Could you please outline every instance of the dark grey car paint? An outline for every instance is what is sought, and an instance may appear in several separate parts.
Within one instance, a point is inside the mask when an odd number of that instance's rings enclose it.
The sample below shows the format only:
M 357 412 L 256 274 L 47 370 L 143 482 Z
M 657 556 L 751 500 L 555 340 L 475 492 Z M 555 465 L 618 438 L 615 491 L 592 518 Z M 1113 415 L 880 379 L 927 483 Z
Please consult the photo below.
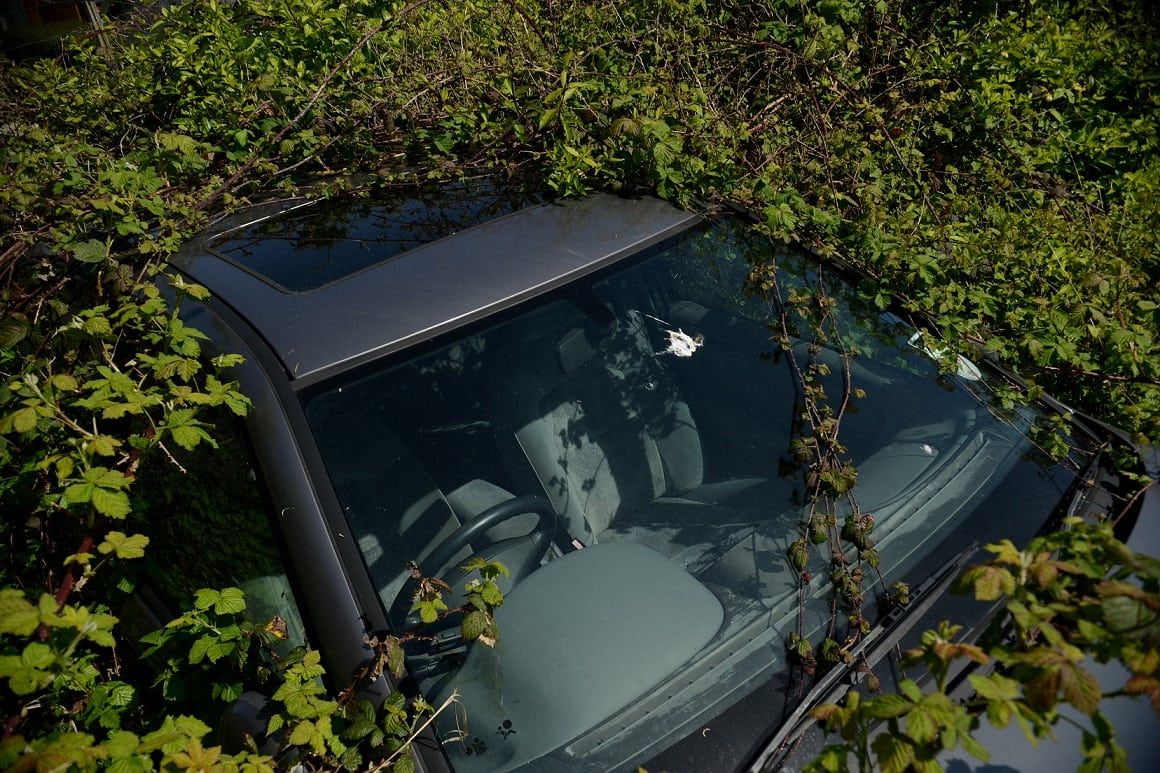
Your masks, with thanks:
M 232 218 L 186 245 L 172 264 L 210 289 L 215 298 L 207 305 L 188 304 L 182 311 L 186 323 L 207 333 L 211 350 L 241 354 L 247 360 L 230 372 L 253 402 L 246 425 L 284 537 L 312 637 L 334 684 L 343 684 L 369 661 L 366 634 L 387 628 L 385 617 L 353 540 L 347 538 L 342 514 L 293 391 L 333 373 L 470 323 L 605 266 L 697 223 L 700 218 L 654 199 L 623 199 L 602 195 L 580 202 L 532 208 L 447 238 L 310 293 L 287 294 L 203 248 L 223 230 L 255 220 L 244 215 Z M 423 770 L 449 770 L 436 742 L 431 738 L 417 758 Z M 367 698 L 383 698 L 390 687 L 383 678 L 363 690 Z M 296 202 L 265 207 L 260 214 L 266 218 L 304 205 Z
M 468 324 L 596 270 L 695 224 L 700 218 L 654 199 L 631 200 L 599 195 L 584 201 L 532 208 L 440 240 L 310 293 L 287 294 L 204 248 L 225 228 L 254 220 L 253 214 L 232 218 L 185 247 L 173 264 L 214 292 L 215 302 L 185 310 L 186 321 L 210 335 L 214 349 L 244 354 L 248 361 L 232 371 L 255 406 L 246 422 L 285 537 L 314 638 L 336 683 L 365 663 L 370 653 L 364 642 L 365 632 L 386 627 L 382 612 L 354 545 L 345 535 L 342 516 L 293 392 L 335 373 Z M 1160 538 L 1160 493 L 1152 491 L 1141 515 L 1146 531 Z M 438 750 L 427 749 L 419 764 L 445 770 L 447 764 Z M 280 204 L 260 213 L 285 211 L 290 205 Z M 380 681 L 371 690 L 382 695 L 388 686 Z
M 247 361 L 232 371 L 245 394 L 254 402 L 245 422 L 261 472 L 267 486 L 305 604 L 311 614 L 312 633 L 320 650 L 328 657 L 327 668 L 332 675 L 351 674 L 370 656 L 370 649 L 362 644 L 365 631 L 363 619 L 379 613 L 377 604 L 363 608 L 354 601 L 360 596 L 353 585 L 360 578 L 347 576 L 336 540 L 343 540 L 341 534 L 327 528 L 319 493 L 311 482 L 327 479 L 310 473 L 301 445 L 309 434 L 295 433 L 289 411 L 298 411 L 297 401 L 285 401 L 262 363 L 263 356 L 238 336 L 238 320 L 222 320 L 223 309 L 200 306 L 187 310 L 186 322 L 211 335 L 214 348 L 244 355 Z M 369 598 L 376 598 L 370 589 Z
M 308 385 L 335 371 L 401 349 L 495 313 L 618 260 L 696 223 L 699 217 L 652 198 L 626 199 L 610 196 L 596 197 L 527 209 L 447 237 L 308 293 L 287 293 L 204 248 L 213 235 L 193 241 L 172 262 L 243 315 L 267 341 L 296 385 Z

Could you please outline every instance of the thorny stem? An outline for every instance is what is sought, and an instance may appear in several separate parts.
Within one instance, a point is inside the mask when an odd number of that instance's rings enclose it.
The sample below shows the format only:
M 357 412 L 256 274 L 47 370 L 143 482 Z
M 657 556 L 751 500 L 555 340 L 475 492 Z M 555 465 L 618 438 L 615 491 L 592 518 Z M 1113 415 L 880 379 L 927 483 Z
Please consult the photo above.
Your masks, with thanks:
M 58 610 L 64 606 L 77 581 L 80 568 L 78 564 L 73 564 L 69 569 L 55 595 L 55 599 L 58 605 Z M 82 540 L 76 552 L 78 554 L 88 553 L 91 549 L 95 540 L 96 528 L 94 524 Z M 41 638 L 42 642 L 47 632 L 42 624 L 40 631 L 45 631 Z
M 854 616 L 861 620 L 862 592 L 862 578 L 848 571 L 849 562 L 840 546 L 843 542 L 833 495 L 825 493 L 822 473 L 828 469 L 840 469 L 845 466 L 838 437 L 842 419 L 847 412 L 853 393 L 850 353 L 828 305 L 820 301 L 829 297 L 819 268 L 816 294 L 802 303 L 817 302 L 822 314 L 811 322 L 818 339 L 833 341 L 838 351 L 842 370 L 842 396 L 834 412 L 825 406 L 826 395 L 814 377 L 820 371 L 815 352 L 811 349 L 809 362 L 804 369 L 791 346 L 785 349 L 794 377 L 801 388 L 805 418 L 811 428 L 814 479 L 810 485 L 811 492 L 809 510 L 801 527 L 802 537 L 809 537 L 818 517 L 826 523 L 831 549 L 830 559 L 835 571 L 843 574 L 846 581 L 856 586 L 846 599 Z M 773 291 L 770 295 L 776 307 L 782 343 L 790 341 L 789 311 L 777 280 L 776 264 L 770 270 Z M 803 571 L 798 576 L 799 601 L 797 615 L 797 635 L 804 636 L 804 608 L 808 589 L 807 572 Z M 838 590 L 834 587 L 830 600 L 830 610 L 827 637 L 832 639 L 836 631 L 840 599 Z M 851 508 L 852 517 L 860 518 L 861 510 L 852 492 L 847 492 L 846 496 Z M 851 626 L 846 644 L 847 648 L 857 642 L 862 634 L 859 626 Z M 809 308 L 799 308 L 802 318 L 810 320 Z M 885 583 L 880 572 L 874 569 L 884 589 Z

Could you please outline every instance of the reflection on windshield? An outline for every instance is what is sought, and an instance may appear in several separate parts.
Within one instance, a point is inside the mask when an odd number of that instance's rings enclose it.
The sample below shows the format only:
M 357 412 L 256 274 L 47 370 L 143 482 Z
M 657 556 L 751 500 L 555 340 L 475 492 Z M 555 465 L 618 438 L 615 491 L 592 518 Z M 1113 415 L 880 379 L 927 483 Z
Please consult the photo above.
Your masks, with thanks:
M 796 629 L 817 637 L 833 625 L 825 595 L 831 549 L 825 541 L 809 545 L 807 591 L 786 552 L 798 536 L 810 493 L 791 444 L 802 435 L 802 389 L 789 364 L 794 357 L 834 363 L 818 375 L 833 394 L 843 394 L 841 355 L 800 319 L 780 328 L 777 305 L 752 282 L 752 267 L 770 251 L 739 226 L 726 224 L 685 233 L 640 257 L 562 289 L 420 354 L 351 376 L 309 400 L 308 415 L 363 560 L 388 610 L 403 586 L 407 562 L 425 559 L 460 525 L 499 502 L 525 494 L 545 494 L 561 518 L 555 548 L 545 563 L 518 577 L 499 616 L 500 646 L 418 648 L 408 663 L 421 688 L 436 705 L 454 692 L 461 694 L 468 722 L 464 741 L 446 746 L 456 770 L 618 768 L 650 758 L 787 670 L 785 637 Z M 970 392 L 956 376 L 940 376 L 931 355 L 909 343 L 914 327 L 863 302 L 854 287 L 826 278 L 845 346 L 861 353 L 848 366 L 856 393 L 842 418 L 841 442 L 858 472 L 857 503 L 873 519 L 882 578 L 892 581 L 927 559 L 969 519 L 988 517 L 982 503 L 1027 463 L 1024 430 L 1031 411 L 996 419 L 977 380 Z M 504 550 L 535 527 L 534 514 L 501 523 L 464 553 Z M 1025 504 L 1039 509 L 1024 515 L 1041 521 L 1063 486 L 1059 477 L 1030 471 Z M 816 281 L 803 257 L 788 252 L 776 256 L 783 291 Z M 767 733 L 770 715 L 752 731 Z
M 214 241 L 212 248 L 222 256 L 289 292 L 310 291 L 448 235 L 542 202 L 543 196 L 533 190 L 498 188 L 484 180 L 467 180 L 434 190 L 416 190 L 409 199 L 401 196 L 388 207 L 372 199 L 361 202 L 344 201 L 338 205 L 320 202 L 239 228 Z

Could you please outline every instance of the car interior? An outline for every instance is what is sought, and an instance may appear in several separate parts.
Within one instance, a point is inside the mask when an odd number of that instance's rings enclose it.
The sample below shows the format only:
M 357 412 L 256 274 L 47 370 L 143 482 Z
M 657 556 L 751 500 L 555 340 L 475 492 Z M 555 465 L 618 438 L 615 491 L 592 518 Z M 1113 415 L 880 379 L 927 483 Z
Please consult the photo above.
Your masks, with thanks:
M 835 400 L 842 397 L 844 372 L 836 349 L 798 329 L 784 347 L 771 334 L 779 309 L 766 295 L 746 291 L 749 265 L 744 253 L 723 248 L 719 233 L 704 231 L 655 246 L 647 254 L 382 366 L 365 370 L 310 398 L 306 410 L 330 477 L 373 582 L 394 625 L 408 627 L 410 560 L 447 578 L 472 554 L 499 560 L 511 569 L 497 647 L 469 646 L 448 634 L 416 648 L 407 662 L 423 693 L 436 703 L 456 693 L 467 712 L 439 721 L 456 769 L 566 769 L 576 761 L 627 764 L 697 717 L 739 697 L 744 682 L 785 666 L 783 640 L 799 613 L 799 575 L 785 557 L 809 506 L 803 474 L 789 447 L 801 433 L 802 392 L 790 361 L 832 363 L 817 376 Z M 840 437 L 858 471 L 857 504 L 875 515 L 885 574 L 900 570 L 936 532 L 955 524 L 1021 447 L 1020 433 L 995 420 L 977 393 L 951 388 L 928 356 L 903 344 L 914 330 L 893 316 L 849 314 L 848 326 L 864 338 L 849 367 L 852 384 L 867 391 L 847 408 Z M 533 511 L 510 514 L 432 567 L 425 563 L 469 524 L 520 496 L 546 498 L 554 518 L 552 540 L 536 539 L 546 520 Z M 809 607 L 807 626 L 824 624 L 828 609 Z M 673 348 L 674 333 L 693 343 L 683 351 Z M 839 523 L 852 505 L 838 502 Z

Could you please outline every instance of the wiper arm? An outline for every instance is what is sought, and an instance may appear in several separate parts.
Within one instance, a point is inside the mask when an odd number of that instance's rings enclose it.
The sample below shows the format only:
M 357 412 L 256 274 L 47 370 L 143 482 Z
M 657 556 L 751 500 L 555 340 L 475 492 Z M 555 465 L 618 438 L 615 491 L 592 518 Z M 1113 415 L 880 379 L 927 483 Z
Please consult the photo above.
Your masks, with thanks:
M 816 681 L 749 768 L 751 772 L 761 771 L 778 753 L 785 743 L 803 730 L 802 721 L 815 706 L 834 700 L 843 680 L 861 666 L 871 667 L 886 656 L 924 616 L 939 598 L 941 598 L 979 548 L 978 543 L 971 543 L 949 562 L 911 591 L 911 602 L 904 607 L 896 607 L 882 617 L 875 625 L 851 650 L 852 657 L 849 663 L 836 666 Z

